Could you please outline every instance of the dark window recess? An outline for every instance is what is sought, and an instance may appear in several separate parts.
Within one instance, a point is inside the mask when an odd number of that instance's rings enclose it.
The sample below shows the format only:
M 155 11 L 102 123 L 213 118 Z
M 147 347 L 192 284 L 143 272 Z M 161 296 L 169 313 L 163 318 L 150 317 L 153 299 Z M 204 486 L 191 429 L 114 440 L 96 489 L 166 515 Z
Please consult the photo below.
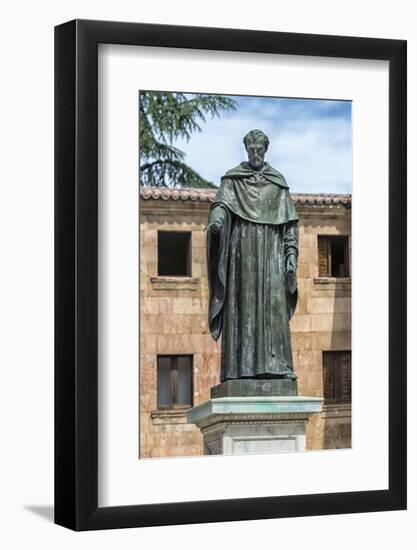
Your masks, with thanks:
M 349 277 L 349 254 L 348 252 L 349 240 L 347 236 L 318 236 L 319 269 L 319 277 Z
M 323 353 L 323 393 L 324 399 L 328 402 L 351 403 L 351 351 L 327 351 Z
M 159 355 L 157 358 L 157 398 L 158 408 L 172 408 L 191 407 L 193 403 L 193 386 L 192 355 Z
M 191 277 L 191 232 L 158 231 L 158 276 L 187 276 Z

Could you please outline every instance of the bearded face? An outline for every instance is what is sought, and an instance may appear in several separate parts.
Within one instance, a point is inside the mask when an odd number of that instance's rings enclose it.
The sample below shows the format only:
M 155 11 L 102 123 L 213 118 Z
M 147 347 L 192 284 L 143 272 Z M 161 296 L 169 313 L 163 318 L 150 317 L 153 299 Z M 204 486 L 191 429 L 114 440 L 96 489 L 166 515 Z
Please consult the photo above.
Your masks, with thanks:
M 263 167 L 265 158 L 266 150 L 264 143 L 258 141 L 258 142 L 249 143 L 246 148 L 247 151 L 249 164 L 256 170 L 260 170 Z

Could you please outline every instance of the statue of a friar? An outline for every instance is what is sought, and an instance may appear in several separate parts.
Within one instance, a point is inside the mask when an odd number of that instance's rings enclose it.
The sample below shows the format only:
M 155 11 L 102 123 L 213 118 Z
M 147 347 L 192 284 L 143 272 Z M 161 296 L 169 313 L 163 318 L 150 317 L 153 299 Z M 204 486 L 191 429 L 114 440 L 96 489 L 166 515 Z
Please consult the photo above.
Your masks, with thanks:
M 221 346 L 221 382 L 231 379 L 252 378 L 283 378 L 296 380 L 293 367 L 289 322 L 294 312 L 298 297 L 296 274 L 298 251 L 298 217 L 284 176 L 265 161 L 269 138 L 260 130 L 252 130 L 243 139 L 249 160 L 231 169 L 222 177 L 220 186 L 210 210 L 207 230 L 207 255 L 209 290 L 209 329 L 215 341 L 222 335 Z

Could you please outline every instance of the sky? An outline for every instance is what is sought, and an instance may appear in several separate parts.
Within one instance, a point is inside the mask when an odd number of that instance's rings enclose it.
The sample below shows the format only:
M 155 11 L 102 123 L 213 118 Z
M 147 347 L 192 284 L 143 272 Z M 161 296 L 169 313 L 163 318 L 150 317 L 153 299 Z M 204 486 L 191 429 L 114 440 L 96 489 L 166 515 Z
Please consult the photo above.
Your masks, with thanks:
M 237 102 L 237 109 L 233 111 L 223 111 L 219 118 L 208 117 L 201 125 L 202 131 L 194 133 L 188 143 L 184 140 L 178 140 L 173 143 L 186 153 L 185 161 L 203 177 L 219 186 L 221 176 L 228 170 L 247 158 L 243 143 L 243 137 L 249 131 L 256 128 L 262 130 L 269 138 L 270 142 L 266 157 L 269 163 L 283 174 L 292 192 L 305 193 L 351 193 L 352 177 L 351 102 L 347 101 L 239 96 L 229 96 Z

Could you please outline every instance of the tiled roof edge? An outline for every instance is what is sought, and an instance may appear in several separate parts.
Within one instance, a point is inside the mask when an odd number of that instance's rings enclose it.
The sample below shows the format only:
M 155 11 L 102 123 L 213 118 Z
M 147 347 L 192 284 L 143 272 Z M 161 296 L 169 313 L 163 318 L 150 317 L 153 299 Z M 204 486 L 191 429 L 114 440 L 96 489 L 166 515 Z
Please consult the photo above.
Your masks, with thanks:
M 144 200 L 161 200 L 166 201 L 170 200 L 179 201 L 207 202 L 212 203 L 218 190 L 210 189 L 180 188 L 168 188 L 146 187 L 140 187 L 140 197 Z M 308 194 L 292 193 L 291 195 L 295 204 L 304 205 L 335 205 L 339 204 L 347 206 L 351 206 L 351 194 L 312 193 Z

